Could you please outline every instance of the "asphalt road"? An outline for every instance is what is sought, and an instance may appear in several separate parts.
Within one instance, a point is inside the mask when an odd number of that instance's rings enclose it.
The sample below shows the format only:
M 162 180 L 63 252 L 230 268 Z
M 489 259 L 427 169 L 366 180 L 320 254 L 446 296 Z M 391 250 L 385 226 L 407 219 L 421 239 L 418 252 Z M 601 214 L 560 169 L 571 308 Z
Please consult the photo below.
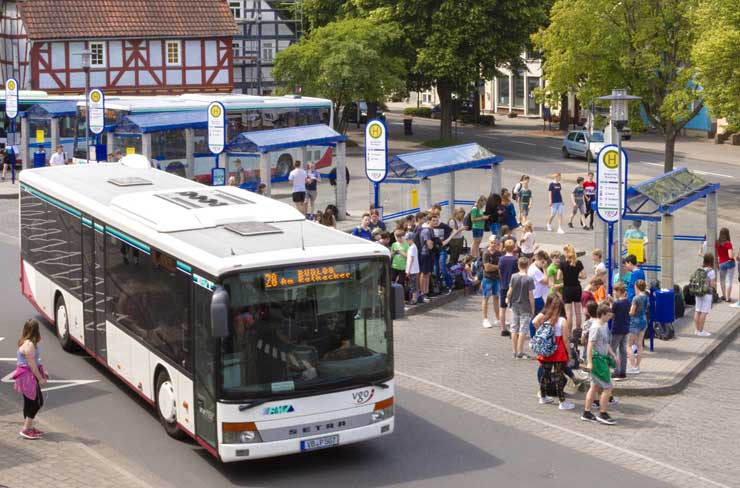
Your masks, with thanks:
M 76 427 L 117 450 L 131 461 L 179 487 L 276 486 L 439 486 L 538 486 L 569 487 L 582 483 L 584 479 L 601 479 L 600 486 L 667 487 L 601 459 L 591 458 L 541 438 L 472 414 L 461 415 L 455 407 L 402 388 L 397 393 L 397 430 L 392 437 L 310 454 L 227 465 L 220 464 L 193 442 L 173 440 L 166 436 L 151 409 L 115 377 L 82 353 L 68 354 L 61 350 L 51 328 L 44 328 L 41 345 L 44 363 L 55 380 L 92 380 L 96 382 L 47 392 L 45 410 L 51 411 Z M 15 339 L 24 320 L 35 315 L 35 310 L 21 296 L 18 283 L 18 250 L 12 246 L 0 243 L 0 286 L 5 291 L 1 300 L 0 337 L 7 337 L 0 344 L 0 358 L 13 358 L 15 351 Z M 7 382 L 0 385 L 0 395 L 20 404 L 19 397 Z M 4 376 L 15 367 L 9 360 L 0 363 L 0 375 Z

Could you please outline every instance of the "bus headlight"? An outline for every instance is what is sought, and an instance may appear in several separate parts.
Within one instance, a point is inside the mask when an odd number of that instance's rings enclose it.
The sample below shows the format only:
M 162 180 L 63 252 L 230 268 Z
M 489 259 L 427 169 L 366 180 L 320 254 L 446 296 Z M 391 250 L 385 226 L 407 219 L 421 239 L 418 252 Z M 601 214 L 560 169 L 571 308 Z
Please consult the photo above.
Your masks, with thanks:
M 374 407 L 374 410 L 371 414 L 370 425 L 393 417 L 394 413 L 393 397 L 384 400 L 376 403 Z
M 223 443 L 228 444 L 235 444 L 258 443 L 263 442 L 254 422 L 247 422 L 245 423 L 223 423 L 222 427 L 223 431 Z

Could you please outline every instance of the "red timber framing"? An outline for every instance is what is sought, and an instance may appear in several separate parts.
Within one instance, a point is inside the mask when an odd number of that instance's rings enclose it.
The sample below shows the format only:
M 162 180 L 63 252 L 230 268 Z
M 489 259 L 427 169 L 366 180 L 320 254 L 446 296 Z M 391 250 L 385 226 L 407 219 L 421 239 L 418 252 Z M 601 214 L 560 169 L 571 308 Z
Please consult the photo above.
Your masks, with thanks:
M 231 37 L 218 38 L 178 39 L 180 46 L 180 63 L 175 66 L 167 66 L 166 42 L 173 39 L 138 39 L 134 40 L 114 39 L 101 40 L 105 45 L 105 66 L 90 69 L 91 86 L 103 89 L 106 93 L 123 95 L 176 94 L 188 92 L 230 92 L 233 86 Z M 81 67 L 79 57 L 71 45 L 75 41 L 36 41 L 31 50 L 32 88 L 45 91 L 51 94 L 78 94 L 84 87 L 84 72 Z M 198 64 L 188 64 L 188 51 L 195 48 L 200 51 L 199 56 L 191 56 Z M 65 58 L 61 62 L 51 57 L 63 53 Z M 104 84 L 100 84 L 100 72 L 104 73 Z M 90 45 L 84 42 L 85 49 Z M 59 49 L 59 45 L 63 45 L 63 50 Z

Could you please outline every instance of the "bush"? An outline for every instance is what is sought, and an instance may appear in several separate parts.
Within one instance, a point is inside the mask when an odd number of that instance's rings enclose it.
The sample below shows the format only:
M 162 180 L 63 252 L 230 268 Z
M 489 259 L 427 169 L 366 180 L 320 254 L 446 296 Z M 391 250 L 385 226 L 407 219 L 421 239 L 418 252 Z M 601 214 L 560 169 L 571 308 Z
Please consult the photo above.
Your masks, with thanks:
M 406 107 L 405 109 L 404 107 L 403 114 L 405 115 L 414 116 L 416 113 L 416 107 Z
M 474 124 L 478 123 L 478 117 L 474 115 L 470 114 L 464 114 L 459 117 L 459 119 L 462 123 L 467 124 Z
M 421 117 L 424 118 L 431 118 L 432 114 L 432 109 L 428 107 L 407 107 L 403 110 L 404 115 Z
M 509 112 L 507 115 L 508 118 L 516 118 L 518 115 L 518 113 L 516 112 Z
M 454 139 L 436 139 L 423 142 L 422 145 L 426 147 L 433 148 L 439 148 L 463 144 L 462 140 L 452 138 Z

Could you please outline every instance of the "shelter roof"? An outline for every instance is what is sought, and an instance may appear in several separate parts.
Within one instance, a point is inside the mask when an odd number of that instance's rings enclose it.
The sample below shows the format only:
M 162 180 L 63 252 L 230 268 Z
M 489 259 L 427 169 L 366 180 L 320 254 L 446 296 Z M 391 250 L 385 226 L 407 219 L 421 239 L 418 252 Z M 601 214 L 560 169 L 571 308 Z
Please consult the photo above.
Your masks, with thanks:
M 720 185 L 706 182 L 703 178 L 683 167 L 660 176 L 648 180 L 628 188 L 626 193 L 627 213 L 636 216 L 645 216 L 671 214 L 691 203 L 719 189 Z
M 94 2 L 87 0 L 24 0 L 19 2 L 19 10 L 30 40 L 112 38 L 153 38 L 222 37 L 237 35 L 237 27 L 227 2 L 220 0 L 129 0 L 125 1 L 111 0 L 98 0 Z
M 203 110 L 195 110 L 197 111 L 173 112 L 161 112 L 134 114 L 126 116 L 118 125 L 115 130 L 116 133 L 130 134 L 133 133 L 147 133 L 166 130 L 190 128 L 207 128 L 207 113 Z
M 476 143 L 470 143 L 455 146 L 396 155 L 389 163 L 389 176 L 393 178 L 423 178 L 452 172 L 470 168 L 488 168 L 503 161 L 503 157 L 497 155 Z
M 248 132 L 241 133 L 227 145 L 226 151 L 233 153 L 246 152 L 260 152 L 265 153 L 281 149 L 301 147 L 311 145 L 328 145 L 347 140 L 346 136 L 341 135 L 328 126 L 323 124 L 312 125 Z
M 57 117 L 76 114 L 77 100 L 66 100 L 64 101 L 51 101 L 38 103 L 30 107 L 20 115 L 33 119 L 52 117 Z

